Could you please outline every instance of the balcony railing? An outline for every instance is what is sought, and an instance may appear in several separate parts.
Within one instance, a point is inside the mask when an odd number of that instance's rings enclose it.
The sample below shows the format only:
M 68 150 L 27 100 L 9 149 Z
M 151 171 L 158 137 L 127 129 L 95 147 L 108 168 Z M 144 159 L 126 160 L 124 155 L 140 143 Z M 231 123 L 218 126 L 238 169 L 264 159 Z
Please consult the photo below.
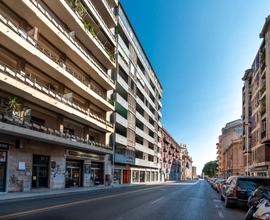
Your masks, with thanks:
M 77 136 L 62 132 L 60 130 L 54 129 L 51 128 L 46 126 L 35 123 L 30 120 L 29 122 L 20 118 L 21 117 L 16 116 L 9 112 L 0 112 L 0 120 L 1 122 L 9 124 L 18 126 L 24 128 L 39 132 L 43 134 L 47 134 L 53 136 L 59 137 L 74 142 L 74 146 L 76 146 L 76 142 L 87 144 L 91 146 L 95 146 L 107 149 L 112 150 L 112 147 L 107 145 L 102 144 L 97 142 L 91 141 L 89 139 L 82 137 Z
M 67 99 L 66 99 L 64 94 L 58 93 L 54 90 L 49 87 L 51 86 L 44 86 L 41 84 L 37 82 L 37 80 L 27 76 L 27 74 L 21 71 L 21 72 L 18 71 L 6 65 L 4 65 L 0 63 L 0 70 L 1 70 L 7 75 L 19 81 L 24 83 L 24 84 L 33 88 L 44 94 L 49 96 L 62 103 L 79 111 L 84 114 L 101 122 L 107 126 L 112 127 L 114 126 L 110 123 L 111 122 L 106 121 L 98 116 L 98 115 L 88 109 L 83 108 L 85 107 L 80 106 L 73 102 Z
M 88 0 L 87 3 L 89 3 L 97 15 L 104 26 L 108 32 L 112 39 L 113 38 L 115 41 L 115 37 L 104 21 L 103 18 L 102 18 L 97 10 L 90 0 Z M 106 1 L 105 2 L 108 4 Z
M 76 39 L 69 34 L 70 32 L 65 29 L 63 25 L 61 25 L 57 22 L 55 18 L 53 18 L 47 11 L 49 10 L 43 6 L 35 0 L 31 0 L 32 3 L 37 7 L 42 14 L 46 16 L 47 19 L 51 21 L 52 24 L 63 34 L 68 38 L 71 43 L 77 47 L 91 63 L 95 65 L 103 75 L 113 83 L 115 82 L 111 79 L 111 78 L 101 66 L 102 66 L 96 58 L 92 55 L 88 49 L 84 48 Z M 50 13 L 52 13 L 51 11 Z
M 103 43 L 97 36 L 98 33 L 96 29 L 86 20 L 85 21 L 85 16 L 87 16 L 93 20 L 94 20 L 87 10 L 81 2 L 80 0 L 75 1 L 71 0 L 65 0 L 76 16 L 80 19 L 84 26 L 85 30 L 93 36 L 93 37 L 104 50 L 105 50 L 109 57 L 112 62 L 115 62 L 115 56 L 114 51 L 113 51 L 106 46 L 106 43 Z
M 54 54 L 47 48 L 44 47 L 40 42 L 36 41 L 30 37 L 29 37 L 27 33 L 19 27 L 17 27 L 6 18 L 4 18 L 1 14 L 0 16 L 0 20 L 2 21 L 6 21 L 5 23 L 24 39 L 26 40 L 34 46 L 41 52 L 48 57 L 54 62 L 64 69 L 69 73 L 93 91 L 111 104 L 113 105 L 113 101 L 110 99 L 96 87 L 95 87 L 93 83 L 90 83 L 90 81 L 83 80 L 80 76 L 80 74 L 76 73 L 72 67 L 66 63 L 60 58 Z M 111 79 L 110 80 L 113 82 Z

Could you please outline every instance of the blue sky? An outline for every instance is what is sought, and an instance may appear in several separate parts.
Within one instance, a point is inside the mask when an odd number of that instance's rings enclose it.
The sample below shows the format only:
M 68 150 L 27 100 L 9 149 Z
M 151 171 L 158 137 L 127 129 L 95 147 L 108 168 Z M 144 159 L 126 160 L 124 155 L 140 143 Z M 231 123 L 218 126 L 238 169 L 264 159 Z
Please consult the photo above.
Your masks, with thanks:
M 241 117 L 241 99 L 242 77 L 245 70 L 250 67 L 261 42 L 259 35 L 266 17 L 270 12 L 270 0 L 172 0 L 168 1 L 160 0 L 121 0 L 124 8 L 163 86 L 163 95 L 162 124 L 177 141 L 188 144 L 190 153 L 194 161 L 194 165 L 198 167 L 199 173 L 206 162 L 216 158 L 216 143 L 222 127 L 228 122 Z

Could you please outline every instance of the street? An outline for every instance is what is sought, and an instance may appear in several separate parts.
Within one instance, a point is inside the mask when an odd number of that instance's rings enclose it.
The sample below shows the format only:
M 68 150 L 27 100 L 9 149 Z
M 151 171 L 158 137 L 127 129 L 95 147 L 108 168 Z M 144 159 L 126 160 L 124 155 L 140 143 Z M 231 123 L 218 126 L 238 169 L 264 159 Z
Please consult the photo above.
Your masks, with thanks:
M 115 188 L 111 189 L 80 193 L 76 193 L 40 198 L 25 199 L 18 201 L 2 201 L 0 204 L 0 219 L 36 219 L 42 220 L 49 219 L 99 219 L 103 220 L 108 219 L 122 220 L 129 219 L 156 219 L 181 219 L 185 220 L 200 219 L 226 219 L 235 220 L 243 219 L 245 214 L 245 210 L 240 208 L 230 209 L 225 208 L 223 202 L 220 201 L 219 196 L 209 185 L 206 181 L 200 180 L 196 182 L 168 183 L 148 186 L 146 185 L 130 187 Z

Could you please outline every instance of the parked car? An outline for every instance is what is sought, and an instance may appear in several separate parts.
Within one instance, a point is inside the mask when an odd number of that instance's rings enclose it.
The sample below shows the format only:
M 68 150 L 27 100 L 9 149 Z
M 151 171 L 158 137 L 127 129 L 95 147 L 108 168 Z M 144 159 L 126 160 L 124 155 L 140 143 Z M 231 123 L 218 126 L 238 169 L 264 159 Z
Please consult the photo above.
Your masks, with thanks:
M 221 200 L 225 200 L 225 206 L 226 208 L 238 205 L 242 205 L 246 206 L 247 204 L 248 199 L 251 195 L 254 190 L 260 186 L 270 186 L 270 178 L 262 177 L 237 176 L 232 176 L 227 179 L 227 180 L 224 187 L 221 191 Z
M 224 185 L 226 181 L 225 179 L 218 179 L 220 180 L 216 181 L 215 185 L 217 186 L 215 187 L 217 192 L 220 192 Z

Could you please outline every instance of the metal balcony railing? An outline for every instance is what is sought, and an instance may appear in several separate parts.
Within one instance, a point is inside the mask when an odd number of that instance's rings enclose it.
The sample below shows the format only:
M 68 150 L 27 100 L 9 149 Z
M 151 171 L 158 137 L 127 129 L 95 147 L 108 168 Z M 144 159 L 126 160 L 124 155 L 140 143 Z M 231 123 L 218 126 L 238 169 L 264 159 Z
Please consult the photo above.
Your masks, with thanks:
M 17 34 L 30 43 L 35 47 L 41 52 L 64 69 L 70 74 L 73 76 L 93 91 L 111 104 L 113 105 L 113 101 L 110 99 L 104 94 L 96 87 L 95 87 L 93 83 L 90 83 L 90 81 L 86 81 L 82 80 L 79 76 L 80 74 L 77 73 L 67 64 L 59 57 L 51 52 L 48 48 L 44 47 L 40 42 L 36 41 L 30 37 L 28 35 L 26 32 L 12 23 L 6 18 L 1 15 L 0 16 L 0 21 L 4 22 L 4 23 L 16 32 Z
M 63 34 L 68 38 L 70 42 L 78 48 L 90 62 L 96 66 L 102 74 L 108 78 L 113 84 L 114 82 L 111 78 L 106 72 L 105 70 L 96 58 L 92 55 L 88 49 L 84 48 L 76 39 L 69 34 L 70 33 L 64 26 L 59 24 L 56 20 L 56 19 L 49 14 L 53 12 L 48 13 L 47 11 L 50 9 L 48 9 L 43 6 L 38 2 L 35 0 L 30 0 L 36 8 L 38 8 L 41 13 L 46 16 L 48 20 L 50 20 L 55 27 Z
M 101 21 L 102 23 L 105 27 L 108 32 L 113 39 L 115 40 L 115 35 L 113 35 L 113 34 L 104 21 L 103 18 L 102 18 L 97 10 L 90 0 L 87 0 L 87 1 L 91 6 Z M 105 1 L 107 5 L 109 4 Z
M 14 115 L 10 112 L 2 112 L 4 111 L 0 112 L 0 120 L 1 122 L 9 124 L 14 125 L 27 129 L 33 130 L 45 134 L 43 133 L 53 136 L 59 137 L 74 142 L 74 146 L 76 146 L 76 142 L 87 144 L 93 146 L 99 147 L 112 150 L 112 146 L 105 145 L 97 142 L 91 141 L 88 139 L 70 134 L 62 132 L 59 130 L 50 128 L 46 126 L 37 124 L 38 123 L 33 122 L 30 120 L 29 122 L 20 118 L 19 117 Z
M 67 4 L 72 10 L 76 16 L 80 19 L 84 26 L 87 31 L 91 34 L 96 41 L 106 52 L 112 62 L 115 62 L 115 56 L 114 51 L 111 51 L 106 45 L 107 42 L 104 43 L 97 37 L 98 33 L 93 27 L 91 27 L 92 29 L 90 30 L 89 31 L 85 22 L 88 22 L 84 19 L 86 15 L 94 21 L 95 19 L 89 14 L 87 10 L 81 2 L 81 1 L 78 0 L 78 5 L 73 5 L 73 1 L 67 0 L 65 0 Z M 89 22 L 88 24 L 90 24 Z
M 24 83 L 26 85 L 31 87 L 48 96 L 53 98 L 58 101 L 81 112 L 89 117 L 93 118 L 112 128 L 113 126 L 110 122 L 106 121 L 93 112 L 90 111 L 90 109 L 86 109 L 83 107 L 65 98 L 65 95 L 57 92 L 54 90 L 49 87 L 51 86 L 44 86 L 41 84 L 35 79 L 28 77 L 27 74 L 21 71 L 21 72 L 18 71 L 13 68 L 6 65 L 0 63 L 0 70 L 7 75 L 19 81 Z

